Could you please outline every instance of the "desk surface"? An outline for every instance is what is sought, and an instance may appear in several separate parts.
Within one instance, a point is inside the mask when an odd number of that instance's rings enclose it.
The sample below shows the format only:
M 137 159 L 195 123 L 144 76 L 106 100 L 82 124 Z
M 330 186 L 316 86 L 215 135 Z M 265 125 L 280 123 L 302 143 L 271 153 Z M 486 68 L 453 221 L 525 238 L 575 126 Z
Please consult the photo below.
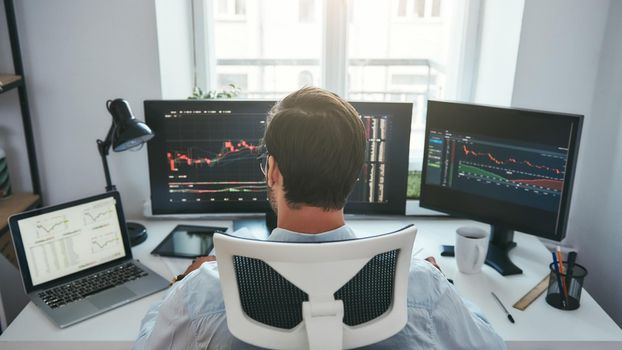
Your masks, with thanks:
M 516 310 L 510 306 L 547 275 L 550 253 L 535 237 L 519 233 L 515 233 L 515 240 L 519 245 L 510 252 L 511 259 L 525 272 L 521 275 L 504 277 L 485 265 L 481 274 L 469 275 L 458 272 L 454 259 L 439 257 L 439 244 L 453 244 L 456 227 L 466 225 L 485 226 L 471 221 L 440 219 L 405 219 L 401 220 L 353 220 L 348 222 L 360 235 L 371 235 L 395 230 L 407 224 L 414 223 L 419 229 L 413 252 L 423 249 L 417 256 L 421 258 L 435 256 L 444 273 L 455 281 L 455 286 L 463 297 L 478 305 L 511 349 L 531 349 L 544 345 L 546 349 L 572 349 L 587 348 L 587 342 L 600 348 L 622 349 L 622 331 L 585 290 L 581 293 L 581 308 L 573 311 L 562 311 L 549 306 L 541 295 L 526 311 Z M 140 322 L 150 305 L 163 297 L 164 291 L 139 300 L 65 329 L 59 329 L 50 321 L 30 302 L 0 337 L 0 348 L 5 349 L 29 348 L 45 344 L 45 349 L 90 348 L 95 349 L 130 348 L 137 335 Z M 133 248 L 134 257 L 167 278 L 183 271 L 172 271 L 186 265 L 186 261 L 152 256 L 148 253 L 178 224 L 187 222 L 154 220 L 142 222 L 148 227 L 149 238 L 145 243 Z M 517 323 L 512 325 L 491 296 L 490 291 L 495 292 L 508 308 Z M 188 221 L 188 224 L 223 225 L 224 221 Z

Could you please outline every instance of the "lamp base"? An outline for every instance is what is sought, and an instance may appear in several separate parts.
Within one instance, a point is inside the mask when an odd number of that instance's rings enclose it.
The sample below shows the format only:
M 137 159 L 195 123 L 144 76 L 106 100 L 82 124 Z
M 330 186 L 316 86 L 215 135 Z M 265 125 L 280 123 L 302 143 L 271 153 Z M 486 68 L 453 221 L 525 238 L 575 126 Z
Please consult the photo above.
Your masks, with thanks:
M 145 241 L 148 235 L 145 226 L 141 224 L 133 222 L 126 222 L 127 230 L 131 246 L 135 246 Z

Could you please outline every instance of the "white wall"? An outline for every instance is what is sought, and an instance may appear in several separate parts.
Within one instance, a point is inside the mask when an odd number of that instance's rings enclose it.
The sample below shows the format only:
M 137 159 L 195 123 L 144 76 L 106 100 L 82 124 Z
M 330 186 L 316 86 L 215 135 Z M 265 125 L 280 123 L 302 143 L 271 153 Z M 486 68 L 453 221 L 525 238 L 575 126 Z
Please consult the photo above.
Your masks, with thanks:
M 589 269 L 587 289 L 611 316 L 622 326 L 622 300 L 619 292 L 622 288 L 620 268 L 622 260 L 622 185 L 620 181 L 622 170 L 622 35 L 622 1 L 611 1 L 604 40 L 594 90 L 594 94 L 589 121 L 590 125 L 585 130 L 582 146 L 583 150 L 580 164 L 582 172 L 575 201 L 573 225 L 570 229 L 568 242 L 580 249 L 581 260 Z
M 105 182 L 95 140 L 104 137 L 111 123 L 111 117 L 105 109 L 105 100 L 120 97 L 127 99 L 138 119 L 144 119 L 142 100 L 161 98 L 161 91 L 154 0 L 128 1 L 119 0 L 97 1 L 64 0 L 50 1 L 24 0 L 16 2 L 18 22 L 28 86 L 45 203 L 52 204 L 102 192 Z M 109 159 L 113 181 L 121 192 L 125 211 L 129 217 L 141 216 L 143 202 L 149 194 L 146 148 L 138 152 L 111 153 Z M 25 153 L 24 146 L 16 144 L 11 146 Z
M 473 95 L 473 102 L 480 103 L 507 106 L 511 104 L 515 73 L 525 0 L 500 1 L 496 0 L 484 0 L 482 3 L 479 58 Z
M 191 95 L 194 86 L 193 75 L 192 22 L 191 1 L 169 0 L 155 0 L 155 4 L 157 20 L 157 34 L 161 79 L 162 97 L 166 99 L 184 99 Z
M 513 106 L 536 108 L 585 114 L 589 114 L 606 20 L 609 0 L 549 0 L 545 1 L 533 0 L 526 0 L 525 4 L 512 101 Z
M 584 264 L 590 272 L 586 280 L 586 288 L 613 318 L 622 325 L 622 302 L 617 291 L 622 290 L 619 268 L 622 263 L 622 236 L 619 228 L 622 223 L 620 214 L 622 189 L 619 183 L 619 172 L 622 168 L 620 119 L 622 115 L 620 100 L 622 93 L 622 43 L 620 35 L 622 31 L 622 2 L 605 0 L 584 1 L 580 0 L 525 0 L 524 12 L 512 99 L 512 106 L 576 113 L 585 115 L 584 125 L 575 180 L 567 237 L 564 243 L 574 246 L 579 252 L 579 263 Z

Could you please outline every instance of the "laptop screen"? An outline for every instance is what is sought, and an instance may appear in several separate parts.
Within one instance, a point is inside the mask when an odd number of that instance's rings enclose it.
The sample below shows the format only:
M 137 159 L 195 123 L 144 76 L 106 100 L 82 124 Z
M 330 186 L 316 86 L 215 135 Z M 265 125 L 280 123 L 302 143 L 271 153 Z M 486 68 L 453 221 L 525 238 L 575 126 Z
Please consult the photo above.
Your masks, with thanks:
M 33 286 L 37 285 L 87 269 L 126 256 L 119 219 L 117 213 L 115 196 L 100 199 L 21 219 L 17 222 L 21 236 L 25 256 Z

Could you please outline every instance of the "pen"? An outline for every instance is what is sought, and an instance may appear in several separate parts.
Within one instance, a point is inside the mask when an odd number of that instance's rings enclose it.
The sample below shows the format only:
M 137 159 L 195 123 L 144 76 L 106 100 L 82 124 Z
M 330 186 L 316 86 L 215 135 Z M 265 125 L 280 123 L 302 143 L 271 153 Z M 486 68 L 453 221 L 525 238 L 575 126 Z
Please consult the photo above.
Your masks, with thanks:
M 572 282 L 572 278 L 574 267 L 576 261 L 577 253 L 573 251 L 568 254 L 568 262 L 566 274 L 566 285 L 568 292 L 569 294 L 570 292 Z
M 565 275 L 566 277 L 566 272 L 564 266 L 560 246 L 556 246 L 556 253 L 558 261 L 558 265 L 561 279 L 564 297 L 565 297 L 567 301 L 568 291 L 566 284 L 566 280 Z
M 512 316 L 506 308 L 502 303 L 501 301 L 494 292 L 491 292 L 492 295 L 503 310 L 506 314 L 511 323 L 515 323 L 515 322 Z
M 553 264 L 557 282 L 560 296 L 561 303 L 564 309 L 565 309 L 567 304 L 566 301 L 565 296 L 563 292 L 561 277 L 559 270 L 557 257 L 555 252 L 553 250 L 552 254 L 553 258 Z

